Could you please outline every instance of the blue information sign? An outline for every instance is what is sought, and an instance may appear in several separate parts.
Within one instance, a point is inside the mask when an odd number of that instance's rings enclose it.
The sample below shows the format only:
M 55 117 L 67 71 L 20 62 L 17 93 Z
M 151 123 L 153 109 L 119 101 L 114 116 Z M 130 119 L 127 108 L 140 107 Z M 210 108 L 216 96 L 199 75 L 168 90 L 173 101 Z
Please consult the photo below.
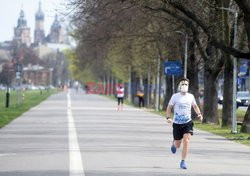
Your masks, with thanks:
M 164 73 L 167 75 L 181 75 L 182 73 L 182 65 L 180 61 L 168 61 L 164 63 Z

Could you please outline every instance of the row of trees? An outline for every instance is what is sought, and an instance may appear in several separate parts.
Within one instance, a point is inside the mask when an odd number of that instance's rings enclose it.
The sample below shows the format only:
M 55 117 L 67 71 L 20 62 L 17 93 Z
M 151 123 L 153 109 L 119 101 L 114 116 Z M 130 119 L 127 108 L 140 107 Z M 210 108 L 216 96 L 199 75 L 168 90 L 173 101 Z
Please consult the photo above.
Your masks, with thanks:
M 189 0 L 74 0 L 70 0 L 68 5 L 71 10 L 71 18 L 75 28 L 72 34 L 77 41 L 77 46 L 76 50 L 69 54 L 71 59 L 71 69 L 75 78 L 83 81 L 94 80 L 99 80 L 113 82 L 110 80 L 121 80 L 125 82 L 144 82 L 149 84 L 156 83 L 161 83 L 159 77 L 163 77 L 160 65 L 167 60 L 178 60 L 182 61 L 184 57 L 183 53 L 185 38 L 184 34 L 188 36 L 188 68 L 187 76 L 191 82 L 190 90 L 195 96 L 199 103 L 199 84 L 198 73 L 203 71 L 204 89 L 204 104 L 203 109 L 204 123 L 219 123 L 217 105 L 217 80 L 219 75 L 223 73 L 224 79 L 224 96 L 222 120 L 222 126 L 227 126 L 230 122 L 232 111 L 232 105 L 233 66 L 232 57 L 242 58 L 250 60 L 250 0 L 207 0 L 203 1 Z M 163 105 L 164 110 L 172 94 L 172 84 L 177 83 L 168 76 L 165 77 L 166 87 L 166 93 Z M 234 15 L 235 11 L 239 13 L 237 27 L 238 31 L 236 48 L 233 46 L 234 36 L 234 24 L 235 20 Z M 250 123 L 249 110 L 249 106 L 245 117 L 242 130 L 249 131 L 247 123 Z M 160 98 L 155 95 L 155 100 Z M 131 99 L 133 102 L 133 95 Z

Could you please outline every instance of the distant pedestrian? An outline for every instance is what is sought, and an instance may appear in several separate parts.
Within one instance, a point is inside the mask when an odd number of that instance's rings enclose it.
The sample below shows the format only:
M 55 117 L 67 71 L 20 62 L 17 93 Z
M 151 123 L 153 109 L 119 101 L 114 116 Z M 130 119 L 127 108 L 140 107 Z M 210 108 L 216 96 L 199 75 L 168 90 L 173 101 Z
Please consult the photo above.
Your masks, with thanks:
M 142 89 L 141 89 L 137 92 L 137 96 L 139 100 L 139 108 L 144 107 L 144 94 Z
M 172 96 L 167 107 L 166 114 L 166 118 L 168 123 L 172 123 L 173 121 L 173 137 L 174 139 L 171 148 L 172 154 L 176 153 L 177 148 L 180 148 L 182 142 L 183 142 L 182 157 L 182 159 L 180 163 L 180 168 L 184 169 L 188 169 L 187 168 L 185 161 L 189 148 L 189 143 L 190 139 L 193 134 L 193 123 L 191 117 L 191 107 L 193 107 L 195 111 L 198 115 L 198 118 L 202 121 L 203 118 L 200 110 L 196 103 L 194 96 L 192 94 L 188 93 L 189 84 L 189 80 L 185 78 L 183 78 L 179 83 L 178 87 L 180 92 L 173 95 Z M 174 115 L 173 120 L 170 118 L 172 107 L 174 110 Z
M 78 92 L 79 86 L 79 82 L 77 80 L 74 84 L 74 89 L 75 87 L 76 92 Z
M 124 92 L 124 88 L 123 84 L 120 83 L 117 87 L 116 90 L 116 95 L 118 102 L 118 111 L 121 110 L 123 110 L 123 104 Z
M 66 92 L 68 90 L 68 86 L 66 84 L 63 86 L 63 90 Z

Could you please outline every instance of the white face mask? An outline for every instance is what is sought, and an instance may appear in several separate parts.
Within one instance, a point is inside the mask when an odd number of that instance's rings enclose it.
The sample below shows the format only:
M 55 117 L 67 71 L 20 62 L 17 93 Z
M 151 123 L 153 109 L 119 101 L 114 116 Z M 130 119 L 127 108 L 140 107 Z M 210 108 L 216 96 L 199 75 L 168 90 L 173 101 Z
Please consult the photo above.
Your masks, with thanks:
M 188 92 L 188 88 L 190 88 L 186 85 L 182 85 L 180 88 L 180 91 L 184 93 Z
M 184 93 L 188 92 L 189 86 L 189 85 L 188 81 L 183 80 L 183 82 L 182 80 L 179 84 L 179 91 L 183 93 Z

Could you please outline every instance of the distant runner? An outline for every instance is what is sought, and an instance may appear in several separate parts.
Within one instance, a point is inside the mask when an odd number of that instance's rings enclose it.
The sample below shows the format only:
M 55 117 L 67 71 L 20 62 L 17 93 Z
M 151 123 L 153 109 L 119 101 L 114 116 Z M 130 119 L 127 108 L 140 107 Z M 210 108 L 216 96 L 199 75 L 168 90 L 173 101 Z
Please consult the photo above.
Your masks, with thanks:
M 123 84 L 119 84 L 117 87 L 116 92 L 116 94 L 118 102 L 118 111 L 121 110 L 123 110 L 123 103 L 124 93 L 124 89 Z
M 177 148 L 180 148 L 182 142 L 183 142 L 182 157 L 182 159 L 180 163 L 180 168 L 184 169 L 188 169 L 187 168 L 185 161 L 189 148 L 189 143 L 190 139 L 193 134 L 193 123 L 191 117 L 191 107 L 193 107 L 195 111 L 198 115 L 198 118 L 202 121 L 203 118 L 200 110 L 196 103 L 194 96 L 192 94 L 188 93 L 189 84 L 189 80 L 185 78 L 184 78 L 180 80 L 179 85 L 178 87 L 180 92 L 173 95 L 172 96 L 167 107 L 166 114 L 166 118 L 168 123 L 172 123 L 173 122 L 173 135 L 174 139 L 171 148 L 172 154 L 176 153 Z M 170 117 L 172 108 L 174 108 L 174 116 L 173 120 Z

